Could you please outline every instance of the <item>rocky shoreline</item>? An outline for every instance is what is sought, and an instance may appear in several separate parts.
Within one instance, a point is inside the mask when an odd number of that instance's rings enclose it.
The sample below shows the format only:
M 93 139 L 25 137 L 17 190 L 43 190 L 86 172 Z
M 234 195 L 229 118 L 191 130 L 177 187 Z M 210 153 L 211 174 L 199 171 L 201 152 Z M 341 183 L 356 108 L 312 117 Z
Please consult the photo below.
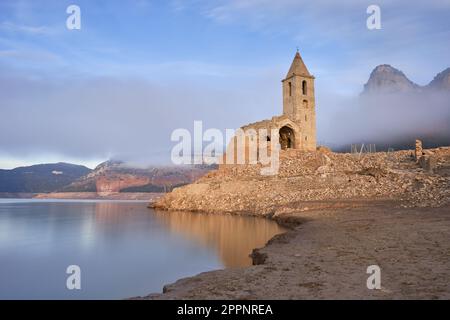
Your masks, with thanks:
M 378 200 L 383 199 L 398 200 L 406 207 L 437 207 L 450 202 L 450 147 L 434 149 L 424 150 L 424 157 L 433 157 L 433 168 L 424 168 L 416 158 L 414 151 L 407 150 L 388 153 L 383 152 L 360 155 L 336 153 L 326 151 L 310 152 L 300 152 L 293 150 L 281 152 L 279 173 L 275 176 L 261 176 L 258 165 L 223 165 L 218 169 L 207 174 L 192 184 L 175 189 L 154 203 L 153 208 L 168 210 L 238 213 L 267 216 L 276 215 L 278 210 L 285 211 L 290 209 L 297 210 L 297 202 L 340 200 Z
M 277 177 L 260 177 L 257 166 L 224 166 L 200 179 L 196 183 L 179 188 L 151 204 L 156 209 L 255 215 L 267 217 L 290 229 L 287 233 L 275 236 L 265 247 L 252 251 L 253 267 L 228 269 L 203 273 L 165 286 L 162 294 L 153 294 L 135 299 L 350 299 L 392 299 L 396 298 L 445 299 L 450 298 L 450 261 L 450 243 L 447 238 L 450 230 L 450 147 L 423 150 L 423 156 L 433 157 L 433 167 L 424 167 L 411 150 L 389 153 L 377 153 L 360 156 L 333 153 L 326 150 L 308 153 L 287 152 L 281 155 L 281 168 Z M 382 271 L 382 290 L 368 290 L 366 268 L 370 265 L 379 265 Z
M 450 263 L 448 259 L 450 255 L 450 245 L 448 238 L 450 227 L 450 206 L 435 208 L 404 208 L 398 203 L 390 201 L 372 202 L 324 202 L 321 209 L 299 212 L 286 213 L 274 218 L 278 223 L 291 228 L 288 232 L 275 236 L 263 247 L 252 251 L 253 266 L 244 268 L 232 268 L 202 273 L 193 277 L 181 279 L 172 284 L 164 286 L 163 292 L 133 299 L 333 299 L 450 299 Z M 378 265 L 381 269 L 382 285 L 381 290 L 369 290 L 366 286 L 367 277 L 366 268 L 371 265 Z

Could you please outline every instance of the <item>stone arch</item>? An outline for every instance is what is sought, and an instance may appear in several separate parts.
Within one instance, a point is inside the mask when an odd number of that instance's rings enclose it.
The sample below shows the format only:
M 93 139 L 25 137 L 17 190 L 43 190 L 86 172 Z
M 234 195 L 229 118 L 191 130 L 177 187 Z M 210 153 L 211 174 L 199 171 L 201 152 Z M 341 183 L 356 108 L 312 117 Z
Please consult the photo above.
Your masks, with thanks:
M 295 137 L 294 130 L 289 126 L 284 126 L 279 129 L 279 132 L 281 149 L 284 150 L 295 147 Z

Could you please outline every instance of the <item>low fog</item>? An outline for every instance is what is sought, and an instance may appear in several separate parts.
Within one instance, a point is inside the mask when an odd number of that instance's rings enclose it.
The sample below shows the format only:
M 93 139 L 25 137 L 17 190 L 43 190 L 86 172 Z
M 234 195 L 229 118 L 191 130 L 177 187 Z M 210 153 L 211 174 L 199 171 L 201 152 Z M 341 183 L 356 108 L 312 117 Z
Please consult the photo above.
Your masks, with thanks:
M 365 94 L 355 97 L 342 97 L 324 98 L 323 104 L 318 107 L 325 108 L 330 107 L 328 114 L 322 110 L 318 110 L 318 125 L 319 139 L 323 144 L 327 144 L 337 150 L 350 152 L 351 144 L 375 143 L 377 150 L 386 150 L 390 147 L 396 149 L 413 148 L 416 139 L 422 139 L 425 147 L 432 147 L 442 145 L 450 145 L 450 93 L 427 90 L 421 92 L 417 92 L 390 94 Z
M 216 128 L 221 130 L 237 128 L 244 123 L 252 121 L 255 116 L 270 117 L 273 113 L 279 99 L 276 93 L 271 96 L 269 88 L 279 85 L 276 77 L 269 75 L 256 81 L 244 82 L 236 87 L 228 87 L 213 80 L 210 85 L 201 84 L 189 79 L 173 79 L 171 83 L 162 81 L 158 83 L 139 78 L 127 78 L 119 79 L 112 77 L 86 78 L 76 77 L 69 79 L 63 77 L 59 80 L 23 75 L 17 73 L 5 74 L 0 72 L 0 154 L 19 159 L 35 157 L 41 159 L 47 154 L 57 154 L 70 159 L 115 159 L 141 165 L 170 164 L 170 152 L 175 143 L 170 140 L 172 131 L 178 128 L 185 128 L 192 132 L 195 120 L 203 120 L 203 129 Z M 261 90 L 269 94 L 260 95 Z
M 136 78 L 119 79 L 111 77 L 85 78 L 79 77 L 67 78 L 55 76 L 50 78 L 3 72 L 0 76 L 0 155 L 22 159 L 45 158 L 46 154 L 59 154 L 62 158 L 85 159 L 115 159 L 142 165 L 170 164 L 170 152 L 175 143 L 170 140 L 172 130 L 184 127 L 192 132 L 194 120 L 203 120 L 203 129 L 216 128 L 221 130 L 237 128 L 250 122 L 266 119 L 281 113 L 282 109 L 281 89 L 278 72 L 269 72 L 246 79 L 215 79 L 207 84 L 190 81 L 189 77 L 157 83 Z M 349 151 L 352 143 L 375 143 L 378 151 L 391 147 L 396 149 L 412 147 L 416 138 L 423 139 L 425 148 L 450 143 L 450 93 L 429 92 L 378 96 L 341 97 L 322 90 L 317 90 L 317 117 L 318 141 L 337 151 Z

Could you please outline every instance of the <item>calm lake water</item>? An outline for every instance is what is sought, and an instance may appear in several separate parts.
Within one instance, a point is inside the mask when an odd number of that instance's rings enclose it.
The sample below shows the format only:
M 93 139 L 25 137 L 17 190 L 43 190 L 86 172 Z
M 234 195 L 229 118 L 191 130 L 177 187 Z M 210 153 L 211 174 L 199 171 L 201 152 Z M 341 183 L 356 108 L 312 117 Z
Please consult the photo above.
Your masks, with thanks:
M 161 291 L 163 286 L 180 278 L 215 269 L 250 265 L 251 261 L 248 256 L 254 247 L 262 247 L 273 235 L 285 231 L 275 223 L 266 219 L 248 217 L 172 212 L 157 212 L 146 208 L 146 202 L 133 202 L 45 200 L 22 200 L 0 199 L 0 299 L 119 299 Z M 78 265 L 81 269 L 81 290 L 67 290 L 66 285 L 67 276 L 66 270 L 69 265 Z

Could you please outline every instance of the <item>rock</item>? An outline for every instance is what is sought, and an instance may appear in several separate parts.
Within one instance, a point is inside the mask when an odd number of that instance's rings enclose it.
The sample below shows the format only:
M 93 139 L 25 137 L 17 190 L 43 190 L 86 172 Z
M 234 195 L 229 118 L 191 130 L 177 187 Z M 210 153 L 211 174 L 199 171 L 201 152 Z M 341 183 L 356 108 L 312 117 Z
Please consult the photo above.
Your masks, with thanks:
M 429 173 L 433 173 L 436 168 L 436 161 L 435 157 L 428 155 L 424 155 L 419 158 L 419 164 L 425 171 Z
M 316 149 L 316 151 L 323 153 L 332 153 L 332 151 L 329 147 L 323 146 L 318 146 Z
M 257 249 L 253 249 L 252 254 L 251 252 L 250 256 L 252 259 L 253 266 L 254 265 L 259 265 L 264 264 L 267 258 L 267 254 L 265 253 L 259 252 L 261 251 Z
M 415 143 L 415 157 L 416 161 L 419 161 L 420 157 L 422 157 L 423 153 L 422 142 L 421 140 L 416 140 Z
M 387 172 L 384 170 L 380 168 L 374 167 L 370 167 L 368 168 L 364 168 L 364 169 L 359 171 L 358 174 L 364 175 L 368 175 L 376 178 L 377 180 L 377 181 L 382 177 L 386 176 Z

